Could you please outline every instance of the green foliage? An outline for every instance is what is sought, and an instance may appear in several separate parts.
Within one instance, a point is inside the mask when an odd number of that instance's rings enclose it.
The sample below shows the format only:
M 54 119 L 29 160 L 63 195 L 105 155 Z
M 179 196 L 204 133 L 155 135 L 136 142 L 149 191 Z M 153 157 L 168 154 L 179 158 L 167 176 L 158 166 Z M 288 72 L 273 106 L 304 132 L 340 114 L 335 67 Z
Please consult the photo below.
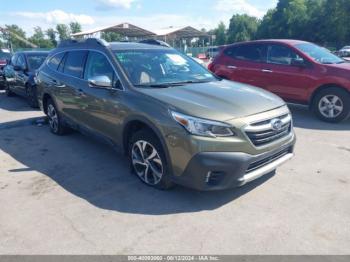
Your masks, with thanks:
M 56 29 L 58 33 L 59 40 L 65 40 L 70 38 L 70 30 L 68 26 L 64 24 L 57 24 Z
M 101 34 L 101 38 L 108 42 L 112 42 L 121 41 L 122 39 L 122 38 L 118 33 L 112 32 L 102 32 Z
M 72 22 L 69 24 L 70 30 L 72 34 L 77 33 L 82 31 L 81 25 L 77 22 Z
M 48 28 L 50 29 L 47 29 L 45 33 L 46 33 L 46 35 L 51 43 L 54 47 L 57 46 L 57 38 L 56 36 L 57 32 L 52 28 Z
M 25 48 L 29 45 L 25 43 L 19 39 L 18 40 L 18 36 L 20 38 L 26 39 L 26 35 L 23 29 L 19 28 L 17 25 L 13 24 L 14 25 L 5 25 L 5 29 L 7 30 L 7 33 L 3 33 L 2 36 L 2 38 L 11 43 L 13 49 L 21 48 Z M 12 33 L 8 33 L 9 30 Z
M 226 32 L 226 27 L 224 23 L 222 22 L 220 22 L 217 28 L 214 30 L 215 40 L 214 44 L 217 45 L 223 45 L 225 44 L 227 39 Z
M 40 27 L 35 27 L 34 29 L 34 33 L 28 40 L 36 45 L 40 48 L 52 48 L 55 46 L 50 39 L 46 39 L 44 33 Z
M 238 15 L 238 14 L 232 16 L 227 34 L 228 34 L 228 43 L 238 42 L 251 40 L 255 38 L 259 23 L 258 19 L 255 17 L 249 16 L 245 14 L 243 15 Z

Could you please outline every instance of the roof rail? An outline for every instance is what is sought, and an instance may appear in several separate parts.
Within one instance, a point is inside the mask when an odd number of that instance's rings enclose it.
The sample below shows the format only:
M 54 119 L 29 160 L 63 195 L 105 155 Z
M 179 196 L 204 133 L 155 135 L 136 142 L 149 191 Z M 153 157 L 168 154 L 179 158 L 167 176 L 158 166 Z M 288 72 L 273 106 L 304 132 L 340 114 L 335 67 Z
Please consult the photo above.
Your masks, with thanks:
M 139 41 L 139 43 L 147 44 L 152 45 L 156 45 L 166 47 L 171 47 L 170 45 L 163 41 L 154 39 L 147 39 Z
M 67 47 L 71 47 L 77 45 L 94 45 L 98 44 L 103 46 L 105 47 L 109 45 L 105 40 L 96 38 L 88 38 L 86 39 L 69 39 L 60 41 L 57 47 L 60 48 Z

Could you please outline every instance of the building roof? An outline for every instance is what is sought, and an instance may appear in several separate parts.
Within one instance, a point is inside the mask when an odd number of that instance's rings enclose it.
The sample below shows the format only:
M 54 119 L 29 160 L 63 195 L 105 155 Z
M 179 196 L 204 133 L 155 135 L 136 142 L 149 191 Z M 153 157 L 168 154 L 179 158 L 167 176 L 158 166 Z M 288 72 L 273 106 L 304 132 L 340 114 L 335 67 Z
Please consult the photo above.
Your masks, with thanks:
M 89 30 L 82 32 L 72 34 L 72 36 L 77 36 L 90 35 L 99 32 L 114 32 L 119 34 L 123 36 L 132 37 L 148 37 L 155 36 L 156 34 L 152 32 L 142 28 L 136 26 L 129 23 L 122 23 L 120 24 L 114 25 L 106 27 Z
M 183 38 L 190 37 L 194 37 L 207 36 L 209 35 L 205 33 L 194 28 L 190 26 L 186 26 L 188 27 L 178 28 L 173 27 L 157 30 L 155 31 L 158 36 L 173 36 Z

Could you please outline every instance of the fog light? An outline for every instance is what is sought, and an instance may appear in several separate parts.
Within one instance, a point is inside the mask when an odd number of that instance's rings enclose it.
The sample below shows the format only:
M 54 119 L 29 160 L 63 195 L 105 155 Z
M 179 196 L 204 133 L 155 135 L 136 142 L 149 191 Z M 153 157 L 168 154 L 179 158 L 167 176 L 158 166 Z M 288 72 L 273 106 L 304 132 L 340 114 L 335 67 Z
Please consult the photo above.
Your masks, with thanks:
M 221 171 L 209 171 L 206 176 L 205 182 L 209 185 L 212 186 L 218 185 L 224 177 L 225 173 Z

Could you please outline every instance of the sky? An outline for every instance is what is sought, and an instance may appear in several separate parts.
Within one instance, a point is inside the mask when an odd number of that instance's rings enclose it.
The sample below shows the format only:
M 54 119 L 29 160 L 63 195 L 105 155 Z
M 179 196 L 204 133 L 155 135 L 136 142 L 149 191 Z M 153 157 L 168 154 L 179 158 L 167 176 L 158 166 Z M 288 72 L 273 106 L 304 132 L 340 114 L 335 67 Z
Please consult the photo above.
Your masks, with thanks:
M 152 31 L 173 27 L 183 27 L 189 25 L 199 29 L 204 28 L 213 30 L 221 20 L 228 26 L 230 18 L 234 14 L 247 14 L 261 18 L 267 11 L 267 10 L 276 6 L 277 0 L 58 0 L 0 0 L 0 26 L 7 24 L 16 24 L 23 28 L 29 37 L 33 32 L 33 27 L 39 26 L 45 29 L 53 27 L 58 23 L 68 23 L 72 21 L 78 22 L 82 24 L 83 30 L 87 30 L 128 22 Z

